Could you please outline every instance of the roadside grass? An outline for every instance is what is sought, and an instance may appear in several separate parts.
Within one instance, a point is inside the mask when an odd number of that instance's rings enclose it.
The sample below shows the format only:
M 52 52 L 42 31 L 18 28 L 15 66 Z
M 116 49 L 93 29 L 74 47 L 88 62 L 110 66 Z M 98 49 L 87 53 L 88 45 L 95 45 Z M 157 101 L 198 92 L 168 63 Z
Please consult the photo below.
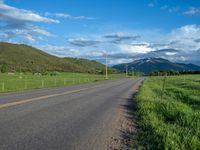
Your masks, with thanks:
M 140 91 L 137 97 L 138 113 L 137 111 L 138 125 L 138 144 L 141 149 L 163 150 L 164 149 L 169 150 L 167 149 L 173 150 L 177 149 L 184 150 L 200 150 L 200 75 L 188 75 L 186 76 L 170 76 L 166 78 L 166 82 L 165 87 L 163 94 L 163 99 L 161 100 L 162 89 L 164 77 L 150 77 L 146 79 L 140 89 Z
M 10 92 L 27 90 L 34 89 L 47 88 L 54 87 L 58 87 L 72 85 L 87 83 L 88 83 L 105 80 L 105 76 L 103 75 L 88 74 L 80 73 L 56 73 L 56 75 L 49 75 L 51 74 L 43 75 L 34 75 L 30 73 L 26 73 L 20 74 L 21 73 L 16 73 L 14 74 L 0 74 L 0 92 Z M 123 74 L 111 74 L 113 75 L 109 75 L 109 79 L 112 80 L 116 79 L 125 78 L 125 75 Z

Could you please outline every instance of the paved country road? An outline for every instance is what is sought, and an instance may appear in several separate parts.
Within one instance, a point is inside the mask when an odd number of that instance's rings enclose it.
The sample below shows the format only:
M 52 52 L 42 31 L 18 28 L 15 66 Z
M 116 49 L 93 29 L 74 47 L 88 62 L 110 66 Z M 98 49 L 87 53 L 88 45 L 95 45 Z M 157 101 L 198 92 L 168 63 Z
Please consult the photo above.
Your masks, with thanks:
M 105 81 L 89 84 L 42 90 L 29 91 L 18 93 L 0 94 L 0 150 L 73 150 L 71 149 L 80 150 L 105 150 L 107 147 L 107 143 L 110 137 L 116 129 L 115 126 L 115 122 L 117 118 L 117 112 L 120 106 L 126 103 L 127 99 L 130 99 L 134 91 L 135 87 L 139 85 L 138 83 L 142 81 L 142 77 L 137 79 L 126 79 L 111 81 Z

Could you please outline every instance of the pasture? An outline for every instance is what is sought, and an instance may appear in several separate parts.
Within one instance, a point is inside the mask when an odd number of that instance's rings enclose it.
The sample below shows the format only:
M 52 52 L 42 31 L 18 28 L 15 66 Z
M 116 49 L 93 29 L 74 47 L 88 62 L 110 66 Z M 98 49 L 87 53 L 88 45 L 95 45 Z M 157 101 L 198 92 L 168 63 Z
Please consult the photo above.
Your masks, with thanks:
M 200 149 L 200 75 L 185 75 L 180 76 L 170 76 L 165 79 L 162 77 L 150 77 L 146 79 L 140 89 L 140 91 L 137 97 L 138 113 L 137 111 L 138 131 L 138 144 L 141 149 L 158 149 L 162 150 L 167 149 L 175 150 L 173 149 L 188 150 L 195 150 Z
M 80 73 L 60 73 L 56 72 L 58 73 L 49 73 L 46 75 L 36 74 L 34 75 L 30 73 L 20 73 L 10 74 L 4 73 L 6 74 L 0 74 L 0 92 L 7 92 L 20 91 L 34 89 L 47 88 L 54 87 L 58 87 L 72 85 L 87 83 L 95 82 L 98 81 L 105 80 L 105 76 L 103 75 L 88 74 Z M 113 80 L 114 79 L 124 78 L 126 76 L 123 74 L 111 74 L 113 75 L 109 75 L 109 79 Z

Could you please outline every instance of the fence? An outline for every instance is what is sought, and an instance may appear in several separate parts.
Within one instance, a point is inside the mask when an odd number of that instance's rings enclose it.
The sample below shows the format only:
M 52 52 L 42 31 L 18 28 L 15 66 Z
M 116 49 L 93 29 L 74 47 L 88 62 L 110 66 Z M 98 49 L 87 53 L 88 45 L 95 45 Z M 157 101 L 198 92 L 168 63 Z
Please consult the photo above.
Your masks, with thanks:
M 79 84 L 83 83 L 87 83 L 97 81 L 104 80 L 104 78 L 102 77 L 97 77 L 99 78 L 92 77 L 94 78 L 66 78 L 44 79 L 16 79 L 6 80 L 0 81 L 0 92 L 20 91 L 22 90 L 35 89 L 36 89 L 52 87 L 57 87 L 71 85 Z
M 33 89 L 39 89 L 43 88 L 56 87 L 71 85 L 79 84 L 83 83 L 87 83 L 97 81 L 105 80 L 105 75 L 97 75 L 79 74 L 65 74 L 69 76 L 64 76 L 62 73 L 61 75 L 56 77 L 48 76 L 42 76 L 24 75 L 19 75 L 17 74 L 13 76 L 9 76 L 5 74 L 0 78 L 0 92 L 4 92 L 19 91 Z M 109 74 L 109 79 L 118 79 L 125 78 L 124 74 L 111 74 L 110 76 Z

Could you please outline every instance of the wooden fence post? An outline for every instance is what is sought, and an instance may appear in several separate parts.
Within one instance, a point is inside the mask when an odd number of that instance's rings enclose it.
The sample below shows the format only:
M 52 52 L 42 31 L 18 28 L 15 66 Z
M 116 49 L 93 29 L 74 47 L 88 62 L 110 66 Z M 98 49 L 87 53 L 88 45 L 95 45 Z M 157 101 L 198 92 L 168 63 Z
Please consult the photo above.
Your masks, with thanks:
M 163 80 L 163 85 L 161 93 L 161 100 L 162 102 L 163 98 L 165 87 L 167 75 L 166 73 Z
M 55 88 L 57 84 L 57 80 L 55 78 L 54 83 Z
M 2 92 L 4 92 L 5 88 L 5 84 L 3 80 L 2 85 Z
M 27 89 L 27 80 L 25 80 L 24 89 Z
M 44 88 L 44 80 L 42 80 L 42 88 Z

